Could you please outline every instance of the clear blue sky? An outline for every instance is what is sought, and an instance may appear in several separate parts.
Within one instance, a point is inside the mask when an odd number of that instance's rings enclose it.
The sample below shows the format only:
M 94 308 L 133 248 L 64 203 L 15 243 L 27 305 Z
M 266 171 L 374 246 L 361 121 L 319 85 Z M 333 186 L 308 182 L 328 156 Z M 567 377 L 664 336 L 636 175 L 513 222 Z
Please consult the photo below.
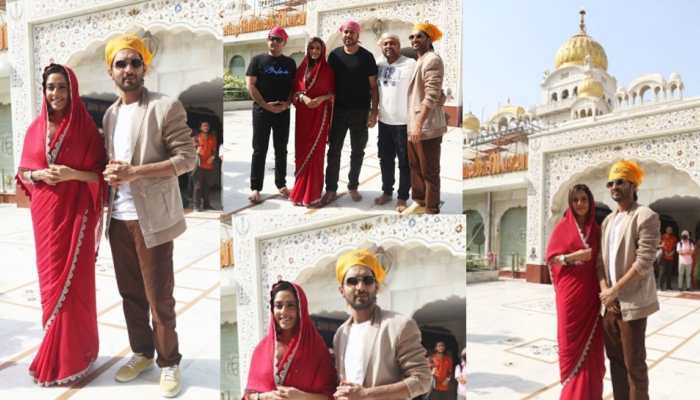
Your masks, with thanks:
M 586 28 L 589 35 L 603 46 L 608 58 L 608 72 L 616 78 L 619 86 L 627 86 L 634 79 L 645 73 L 659 73 L 667 80 L 671 72 L 678 72 L 684 81 L 686 98 L 700 95 L 700 1 L 685 0 L 663 1 L 640 0 L 636 1 L 538 0 L 529 1 L 509 0 L 463 0 L 463 83 L 465 112 L 470 110 L 480 118 L 482 113 L 486 119 L 510 98 L 512 103 L 528 108 L 540 101 L 540 82 L 545 69 L 553 70 L 555 54 L 561 45 L 578 31 L 579 9 L 586 8 Z

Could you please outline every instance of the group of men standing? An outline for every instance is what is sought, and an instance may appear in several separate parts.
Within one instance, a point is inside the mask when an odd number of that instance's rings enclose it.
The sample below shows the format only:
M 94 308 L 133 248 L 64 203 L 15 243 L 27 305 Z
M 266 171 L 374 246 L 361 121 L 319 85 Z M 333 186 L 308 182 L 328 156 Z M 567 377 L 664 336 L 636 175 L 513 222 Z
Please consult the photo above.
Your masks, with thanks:
M 669 225 L 661 237 L 660 247 L 657 253 L 658 277 L 658 287 L 663 290 L 672 290 L 671 280 L 676 264 L 676 254 L 678 257 L 678 290 L 680 291 L 692 289 L 695 246 L 687 230 L 682 231 L 680 241 L 673 232 L 673 228 Z
M 340 28 L 343 45 L 330 52 L 327 63 L 335 73 L 335 101 L 331 126 L 328 135 L 327 165 L 325 171 L 325 190 L 319 205 L 326 205 L 336 200 L 343 144 L 349 129 L 351 150 L 347 190 L 352 200 L 358 202 L 363 198 L 358 190 L 360 174 L 368 138 L 368 130 L 379 122 L 378 145 L 382 178 L 382 195 L 373 200 L 380 206 L 392 200 L 395 182 L 394 169 L 398 158 L 399 174 L 396 208 L 400 213 L 406 210 L 410 190 L 414 202 L 427 213 L 438 214 L 440 204 L 440 148 L 442 137 L 447 130 L 443 106 L 445 99 L 442 90 L 444 67 L 441 59 L 433 50 L 433 43 L 442 37 L 442 33 L 435 25 L 426 23 L 415 24 L 409 39 L 418 60 L 401 55 L 401 43 L 398 34 L 384 33 L 378 43 L 384 57 L 378 64 L 372 53 L 360 45 L 360 24 L 354 21 L 347 21 Z M 275 27 L 268 34 L 268 53 L 253 57 L 246 73 L 249 92 L 255 103 L 253 110 L 253 150 L 251 168 L 251 194 L 248 199 L 254 204 L 262 201 L 261 192 L 263 185 L 265 161 L 271 130 L 275 154 L 275 183 L 281 195 L 287 197 L 289 193 L 286 182 L 287 147 L 289 135 L 290 109 L 293 94 L 292 85 L 296 72 L 294 60 L 281 54 L 288 37 L 283 28 Z

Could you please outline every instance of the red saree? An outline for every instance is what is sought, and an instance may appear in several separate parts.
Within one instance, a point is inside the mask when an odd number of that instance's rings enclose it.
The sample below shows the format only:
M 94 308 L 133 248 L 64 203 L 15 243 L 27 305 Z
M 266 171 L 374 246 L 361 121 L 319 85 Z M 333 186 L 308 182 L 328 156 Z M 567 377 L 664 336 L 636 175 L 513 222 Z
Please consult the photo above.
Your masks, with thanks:
M 296 108 L 295 133 L 295 183 L 289 197 L 292 202 L 308 205 L 320 199 L 323 185 L 324 153 L 332 120 L 333 108 L 333 101 L 329 100 L 325 101 L 319 106 L 313 109 L 306 106 L 303 102 L 299 101 L 297 95 L 302 93 L 311 98 L 334 93 L 335 89 L 335 80 L 334 73 L 326 61 L 324 45 L 319 60 L 307 74 L 309 55 L 305 57 L 297 71 L 294 86 L 294 104 Z
M 603 391 L 603 381 L 605 370 L 604 362 L 602 320 L 599 314 L 601 305 L 598 295 L 600 290 L 596 270 L 596 262 L 600 249 L 601 230 L 595 221 L 595 208 L 591 202 L 591 209 L 584 227 L 580 231 L 572 209 L 568 209 L 556 226 L 550 238 L 547 250 L 547 259 L 552 267 L 552 279 L 556 294 L 557 332 L 559 351 L 560 379 L 563 386 L 560 398 L 566 400 L 601 400 Z M 592 248 L 592 257 L 590 261 L 566 266 L 556 264 L 552 258 L 557 255 L 566 254 L 585 248 Z
M 299 301 L 299 315 L 296 335 L 289 345 L 286 352 L 279 361 L 275 361 L 275 350 L 277 338 L 276 325 L 271 311 L 270 321 L 267 334 L 255 348 L 253 355 L 246 389 L 246 393 L 261 393 L 274 391 L 278 385 L 292 387 L 308 393 L 325 394 L 331 400 L 336 389 L 337 378 L 335 368 L 328 349 L 324 341 L 315 327 L 308 313 L 308 304 L 305 294 L 299 285 L 293 284 Z
M 53 186 L 40 182 L 33 183 L 24 179 L 22 172 L 47 168 L 50 164 L 65 165 L 81 171 L 95 171 L 100 178 L 106 158 L 103 140 L 79 96 L 78 85 L 74 72 L 64 66 L 68 76 L 70 91 L 70 110 L 48 144 L 47 139 L 49 114 L 45 97 L 43 101 L 40 114 L 31 124 L 25 137 L 17 182 L 30 198 L 42 311 L 43 339 L 29 370 L 35 381 L 42 386 L 65 384 L 80 378 L 88 370 L 98 353 L 98 340 L 95 295 L 95 265 L 99 227 L 102 215 L 103 180 L 90 183 L 73 180 L 61 182 Z

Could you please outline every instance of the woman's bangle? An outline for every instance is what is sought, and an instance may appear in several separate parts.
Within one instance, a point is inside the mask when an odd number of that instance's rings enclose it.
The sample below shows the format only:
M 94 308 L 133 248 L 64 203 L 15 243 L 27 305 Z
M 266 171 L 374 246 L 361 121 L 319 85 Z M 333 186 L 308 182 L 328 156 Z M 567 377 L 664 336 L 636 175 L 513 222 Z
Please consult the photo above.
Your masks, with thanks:
M 568 263 L 566 259 L 566 256 L 562 254 L 562 255 L 559 256 L 559 260 L 560 264 L 564 265 L 568 265 Z

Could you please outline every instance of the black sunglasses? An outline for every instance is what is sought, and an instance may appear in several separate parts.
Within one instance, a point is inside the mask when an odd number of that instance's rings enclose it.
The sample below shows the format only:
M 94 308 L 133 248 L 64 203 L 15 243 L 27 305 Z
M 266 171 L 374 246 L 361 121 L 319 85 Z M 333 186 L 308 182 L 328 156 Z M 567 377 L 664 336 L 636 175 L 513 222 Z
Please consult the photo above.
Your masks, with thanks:
M 424 35 L 420 34 L 412 34 L 408 36 L 409 41 L 410 40 L 415 40 L 413 39 L 421 37 Z
M 374 277 L 372 276 L 361 276 L 359 277 L 350 277 L 345 280 L 346 285 L 352 286 L 356 286 L 361 282 L 362 282 L 367 286 L 373 285 L 376 281 Z
M 606 186 L 607 188 L 611 188 L 615 185 L 617 186 L 621 186 L 624 184 L 625 180 L 620 178 L 618 179 L 612 180 L 607 182 Z
M 279 37 L 269 36 L 268 39 L 268 41 L 272 41 L 280 43 L 284 42 L 283 41 L 283 39 Z
M 119 60 L 114 63 L 115 67 L 119 69 L 125 69 L 130 64 L 133 68 L 137 69 L 143 66 L 143 62 L 141 59 L 135 58 L 135 59 L 128 60 L 130 59 L 123 60 Z

